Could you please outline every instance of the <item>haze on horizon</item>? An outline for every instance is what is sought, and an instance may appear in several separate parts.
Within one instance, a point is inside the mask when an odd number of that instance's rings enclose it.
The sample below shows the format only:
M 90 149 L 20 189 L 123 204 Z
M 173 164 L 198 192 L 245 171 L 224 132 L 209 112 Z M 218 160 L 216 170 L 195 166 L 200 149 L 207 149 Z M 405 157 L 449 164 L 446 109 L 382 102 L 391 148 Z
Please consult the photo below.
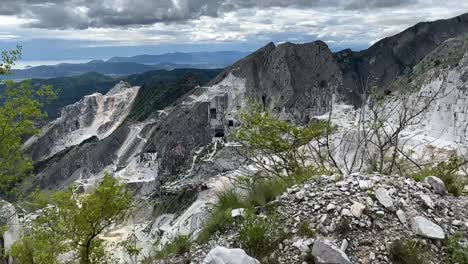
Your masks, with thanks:
M 0 50 L 11 49 L 18 45 L 23 45 L 25 60 L 64 60 L 103 59 L 115 56 L 129 56 L 141 54 L 157 54 L 179 51 L 189 52 L 197 51 L 231 50 L 252 51 L 271 41 L 278 43 L 287 41 L 299 43 L 313 41 L 319 39 L 325 41 L 334 50 L 349 48 L 356 50 L 366 48 L 377 40 L 397 33 L 419 22 L 449 18 L 468 12 L 468 1 L 460 0 L 439 1 L 435 0 L 152 0 L 2 0 L 0 7 Z

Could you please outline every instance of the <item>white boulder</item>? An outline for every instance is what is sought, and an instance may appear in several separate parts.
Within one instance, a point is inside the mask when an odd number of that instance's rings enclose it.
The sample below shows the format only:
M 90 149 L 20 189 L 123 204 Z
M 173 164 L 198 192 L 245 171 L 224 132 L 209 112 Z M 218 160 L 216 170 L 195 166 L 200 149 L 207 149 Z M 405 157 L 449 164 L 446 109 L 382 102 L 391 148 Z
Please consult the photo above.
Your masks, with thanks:
M 425 178 L 425 182 L 431 186 L 435 193 L 442 195 L 448 194 L 447 193 L 447 192 L 445 184 L 440 178 L 434 176 L 430 176 Z
M 315 241 L 312 250 L 312 254 L 314 257 L 316 264 L 328 264 L 332 263 L 337 264 L 351 264 L 351 262 L 346 254 L 338 248 L 330 241 L 324 238 L 320 238 Z
M 378 200 L 380 204 L 384 206 L 387 210 L 391 211 L 395 211 L 395 206 L 394 208 L 393 200 L 389 195 L 387 191 L 383 188 L 378 188 L 375 192 L 376 199 Z
M 239 248 L 231 249 L 219 246 L 211 250 L 204 259 L 203 264 L 260 264 L 259 261 L 247 255 L 245 251 Z
M 445 238 L 445 234 L 443 230 L 440 226 L 421 216 L 417 216 L 413 218 L 412 217 L 411 225 L 412 231 L 418 235 L 429 238 L 436 239 L 443 239 Z
M 433 209 L 434 207 L 434 203 L 430 197 L 428 195 L 424 194 L 420 194 L 420 197 L 421 199 L 427 207 Z
M 351 207 L 350 209 L 352 214 L 357 218 L 359 218 L 362 214 L 366 206 L 358 202 L 355 202 Z
M 245 209 L 243 208 L 239 208 L 237 209 L 233 209 L 231 212 L 231 217 L 234 218 L 243 217 L 245 214 Z

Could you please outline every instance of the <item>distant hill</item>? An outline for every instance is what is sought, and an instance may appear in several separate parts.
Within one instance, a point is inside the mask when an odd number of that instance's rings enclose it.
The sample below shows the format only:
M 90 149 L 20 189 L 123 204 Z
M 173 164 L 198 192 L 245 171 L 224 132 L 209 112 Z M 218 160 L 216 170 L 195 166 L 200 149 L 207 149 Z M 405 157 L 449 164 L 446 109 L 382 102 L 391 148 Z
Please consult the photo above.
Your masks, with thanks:
M 249 52 L 231 51 L 218 51 L 214 52 L 203 52 L 183 53 L 179 52 L 175 53 L 170 53 L 159 55 L 142 55 L 130 57 L 113 57 L 106 62 L 125 62 L 147 64 L 157 64 L 169 62 L 177 64 L 188 64 L 195 65 L 193 64 L 204 65 L 212 65 L 220 67 L 225 67 L 235 62 L 249 54 Z
M 152 108 L 160 105 L 164 105 L 164 100 L 168 98 L 177 97 L 186 92 L 188 92 L 182 82 L 187 78 L 195 78 L 200 84 L 205 83 L 220 73 L 221 69 L 213 69 L 209 70 L 197 69 L 176 69 L 171 71 L 163 70 L 159 70 L 151 71 L 140 74 L 116 77 L 106 76 L 102 74 L 93 72 L 77 76 L 52 78 L 48 79 L 31 79 L 32 86 L 40 88 L 43 85 L 52 85 L 58 92 L 58 99 L 45 105 L 45 110 L 48 114 L 48 119 L 52 120 L 60 116 L 60 112 L 63 107 L 74 103 L 78 101 L 86 95 L 97 93 L 105 94 L 121 80 L 128 82 L 132 85 L 142 87 L 141 91 L 136 100 L 140 105 L 132 111 L 131 116 L 136 119 L 140 119 L 149 115 Z M 4 87 L 0 84 L 0 95 Z
M 13 70 L 11 75 L 7 76 L 0 76 L 0 79 L 8 79 L 21 80 L 33 78 L 41 79 L 63 77 L 78 76 L 86 73 L 93 72 L 110 76 L 120 76 L 143 73 L 148 71 L 159 70 L 170 70 L 182 68 L 189 68 L 208 69 L 223 68 L 228 66 L 247 55 L 245 52 L 233 51 L 221 51 L 217 52 L 174 53 L 159 55 L 143 55 L 132 57 L 116 57 L 112 58 L 107 61 L 99 60 L 94 60 L 87 63 L 67 63 L 54 65 L 30 67 L 20 70 Z
M 163 63 L 152 65 L 148 65 L 136 63 L 124 62 L 116 62 L 92 61 L 91 62 L 78 64 L 62 64 L 47 66 L 40 66 L 32 67 L 22 70 L 13 70 L 11 75 L 5 76 L 0 76 L 0 79 L 8 79 L 21 80 L 33 78 L 43 79 L 48 78 L 67 77 L 80 75 L 91 72 L 97 73 L 110 76 L 120 76 L 132 74 L 136 74 L 159 69 L 170 70 L 178 68 L 214 68 L 210 65 L 196 65 L 167 63 Z

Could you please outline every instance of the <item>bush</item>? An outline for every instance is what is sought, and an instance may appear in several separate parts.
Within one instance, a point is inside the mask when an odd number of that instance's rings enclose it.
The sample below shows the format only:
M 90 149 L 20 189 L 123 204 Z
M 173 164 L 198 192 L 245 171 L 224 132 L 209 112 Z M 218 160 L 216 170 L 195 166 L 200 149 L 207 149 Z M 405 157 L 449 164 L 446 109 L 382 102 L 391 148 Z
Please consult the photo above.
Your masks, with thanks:
M 461 244 L 461 240 L 463 239 L 463 233 L 459 232 L 461 233 L 457 233 L 451 237 L 448 238 L 445 242 L 446 249 L 447 255 L 447 263 L 452 263 L 467 264 L 468 262 L 468 246 L 464 245 Z
M 239 239 L 241 244 L 241 248 L 245 249 L 248 254 L 260 260 L 269 256 L 273 250 L 277 248 L 278 244 L 282 241 L 283 236 L 280 232 L 279 224 L 275 216 L 269 216 L 265 218 L 260 217 L 250 213 L 245 216 L 246 217 L 241 226 L 239 234 Z
M 300 223 L 298 229 L 298 235 L 299 235 L 303 237 L 310 238 L 314 238 L 316 235 L 316 233 L 314 229 L 312 229 L 307 221 L 304 221 Z
M 231 210 L 239 208 L 244 208 L 245 206 L 238 193 L 233 189 L 232 189 L 219 193 L 218 194 L 218 203 L 212 210 L 208 217 L 205 221 L 203 227 L 202 231 L 198 234 L 197 243 L 204 243 L 208 241 L 212 234 L 213 234 L 217 231 L 222 231 L 228 226 L 232 223 L 233 219 L 231 217 Z
M 424 167 L 419 171 L 411 175 L 412 178 L 417 181 L 423 181 L 426 177 L 431 176 L 436 176 L 440 178 L 445 184 L 448 192 L 458 196 L 462 194 L 464 185 L 468 184 L 468 180 L 461 176 L 458 172 L 461 166 L 465 165 L 465 161 L 456 156 L 452 156 L 448 161 L 444 161 L 439 163 L 433 167 Z
M 268 203 L 276 199 L 276 197 L 285 192 L 289 185 L 284 179 L 276 177 L 270 178 L 263 178 L 255 180 L 251 185 L 247 187 L 247 194 L 244 200 L 244 206 L 247 207 L 265 206 Z
M 318 122 L 312 122 L 306 126 L 302 127 L 297 127 L 290 123 L 276 118 L 268 113 L 262 112 L 258 106 L 252 105 L 250 111 L 241 115 L 242 125 L 235 134 L 235 138 L 242 146 L 244 155 L 257 166 L 274 175 L 279 177 L 290 176 L 303 168 L 308 156 L 306 148 L 300 148 L 312 141 L 319 139 L 330 130 L 329 123 L 320 121 Z M 269 162 L 265 162 L 265 157 Z
M 312 167 L 307 167 L 300 172 L 287 177 L 268 176 L 256 175 L 252 177 L 240 177 L 236 183 L 238 188 L 244 191 L 241 193 L 232 188 L 226 191 L 218 194 L 219 202 L 212 210 L 205 222 L 202 231 L 198 234 L 197 242 L 202 243 L 207 242 L 213 233 L 224 230 L 234 221 L 231 217 L 231 210 L 239 208 L 252 209 L 256 207 L 265 207 L 269 202 L 273 201 L 290 187 L 295 184 L 301 184 L 312 178 L 319 173 L 323 173 L 325 171 L 318 171 Z
M 391 261 L 395 264 L 421 264 L 425 263 L 426 255 L 426 250 L 418 241 L 414 240 L 405 240 L 397 240 L 392 243 L 390 250 L 390 257 Z

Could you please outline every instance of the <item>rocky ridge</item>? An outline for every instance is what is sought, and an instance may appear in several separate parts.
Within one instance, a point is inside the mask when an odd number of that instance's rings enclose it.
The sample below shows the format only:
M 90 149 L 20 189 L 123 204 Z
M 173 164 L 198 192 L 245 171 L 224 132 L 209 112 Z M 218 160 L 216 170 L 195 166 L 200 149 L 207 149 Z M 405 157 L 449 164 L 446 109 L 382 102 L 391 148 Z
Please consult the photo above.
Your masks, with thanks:
M 315 259 L 315 263 L 391 263 L 390 249 L 393 242 L 400 239 L 418 239 L 430 252 L 430 263 L 443 263 L 445 258 L 444 244 L 440 241 L 459 232 L 468 233 L 468 197 L 457 197 L 437 194 L 437 190 L 428 183 L 418 183 L 413 180 L 396 175 L 392 176 L 355 174 L 342 179 L 338 176 L 322 176 L 299 186 L 294 186 L 270 203 L 281 222 L 281 228 L 291 233 L 287 239 L 283 240 L 272 254 L 271 259 L 276 259 L 278 263 L 308 263 L 311 254 Z M 168 260 L 164 260 L 158 263 L 201 263 L 211 249 L 217 246 L 232 248 L 243 247 L 239 243 L 239 231 L 237 226 L 233 226 L 226 234 L 215 235 L 208 243 L 192 247 L 189 253 Z M 317 235 L 312 237 L 299 234 L 300 225 L 307 222 Z M 261 210 L 257 213 L 260 217 L 265 214 Z M 468 244 L 468 240 L 462 243 Z

